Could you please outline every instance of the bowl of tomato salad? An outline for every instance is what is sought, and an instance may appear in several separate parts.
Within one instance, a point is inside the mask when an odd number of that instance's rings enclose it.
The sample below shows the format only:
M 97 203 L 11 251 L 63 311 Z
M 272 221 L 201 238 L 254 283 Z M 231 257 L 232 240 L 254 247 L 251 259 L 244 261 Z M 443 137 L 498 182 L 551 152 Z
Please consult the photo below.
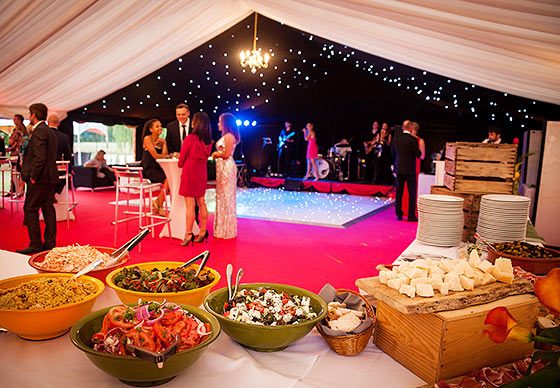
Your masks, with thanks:
M 220 274 L 215 270 L 206 266 L 197 277 L 193 276 L 198 268 L 198 264 L 194 264 L 186 268 L 181 269 L 177 268 L 184 262 L 163 261 L 165 262 L 150 262 L 126 266 L 115 270 L 108 274 L 106 278 L 107 285 L 115 290 L 120 300 L 124 303 L 135 303 L 138 299 L 156 301 L 165 301 L 196 306 L 201 306 L 204 299 L 215 285 L 220 281 Z
M 327 306 L 324 300 L 313 292 L 294 286 L 270 283 L 252 283 L 240 285 L 237 294 L 228 300 L 228 288 L 221 288 L 211 293 L 204 299 L 204 308 L 219 320 L 222 330 L 241 345 L 253 350 L 265 352 L 279 351 L 283 349 L 307 335 L 320 320 L 324 318 L 327 313 Z
M 134 386 L 150 386 L 162 384 L 172 379 L 195 362 L 220 333 L 220 326 L 216 318 L 200 308 L 171 302 L 160 302 L 151 301 L 134 304 L 126 304 L 109 307 L 92 313 L 78 321 L 71 329 L 70 336 L 72 343 L 85 354 L 92 363 L 106 373 L 117 378 L 126 384 Z M 142 359 L 137 349 L 159 354 L 167 352 L 169 347 L 174 347 L 176 352 L 159 364 L 153 360 Z

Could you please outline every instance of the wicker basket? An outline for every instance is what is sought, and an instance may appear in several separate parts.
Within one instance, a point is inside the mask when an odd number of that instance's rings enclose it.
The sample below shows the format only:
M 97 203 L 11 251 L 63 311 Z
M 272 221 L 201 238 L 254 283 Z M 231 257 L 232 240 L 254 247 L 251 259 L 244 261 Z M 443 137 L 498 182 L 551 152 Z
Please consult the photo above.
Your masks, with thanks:
M 373 307 L 371 305 L 364 297 L 355 291 L 344 289 L 337 289 L 337 295 L 344 293 L 350 293 L 356 295 L 361 298 L 365 306 L 367 316 L 373 319 L 373 325 L 365 331 L 359 334 L 340 336 L 331 336 L 325 333 L 319 323 L 316 325 L 317 329 L 330 348 L 338 354 L 346 356 L 350 356 L 358 354 L 363 351 L 365 347 L 366 347 L 371 336 L 376 323 L 376 319 Z

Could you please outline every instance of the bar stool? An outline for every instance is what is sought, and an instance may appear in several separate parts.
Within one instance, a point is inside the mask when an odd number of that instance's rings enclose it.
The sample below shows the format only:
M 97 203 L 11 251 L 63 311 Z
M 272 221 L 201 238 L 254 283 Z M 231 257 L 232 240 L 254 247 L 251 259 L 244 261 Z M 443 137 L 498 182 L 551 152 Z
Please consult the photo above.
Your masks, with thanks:
M 17 156 L 11 156 L 7 159 L 9 159 L 11 167 L 11 188 L 10 192 L 11 194 L 8 202 L 10 202 L 10 208 L 11 218 L 13 218 L 13 212 L 14 203 L 16 208 L 16 212 L 20 211 L 19 210 L 18 204 L 22 203 L 22 205 L 25 201 L 24 192 L 25 194 L 25 182 L 22 181 L 21 173 L 17 170 L 18 158 Z M 18 192 L 19 188 L 22 184 L 22 182 L 24 186 L 23 193 Z
M 1 188 L 2 204 L 2 208 L 5 208 L 5 196 L 11 196 L 11 188 L 8 190 L 6 190 L 5 185 L 5 175 L 6 173 L 10 174 L 9 177 L 11 178 L 11 164 L 9 159 L 10 158 L 2 156 L 4 157 L 0 157 L 0 170 L 1 182 L 2 190 Z M 10 188 L 11 186 L 11 180 L 10 181 L 9 186 Z
M 152 183 L 148 180 L 143 178 L 143 167 L 113 167 L 116 179 L 115 215 L 115 219 L 111 224 L 115 225 L 114 238 L 114 247 L 117 243 L 117 229 L 119 223 L 126 222 L 137 219 L 139 223 L 139 230 L 147 228 L 151 228 L 152 234 L 152 238 L 155 237 L 154 227 L 163 224 L 167 224 L 169 235 L 171 240 L 170 220 L 166 198 L 165 203 L 166 217 L 151 213 L 151 205 L 153 198 L 153 191 L 165 190 L 160 183 Z M 123 213 L 132 216 L 123 219 L 119 219 L 119 196 L 121 191 L 127 193 L 126 204 L 127 209 L 134 205 L 130 205 L 130 194 L 139 194 L 139 203 L 137 209 L 133 210 L 124 210 Z M 146 210 L 145 197 L 147 193 L 149 201 Z M 150 218 L 150 223 L 145 224 L 145 218 Z M 139 247 L 139 253 L 141 250 L 141 243 Z
M 62 205 L 66 207 L 66 212 L 67 228 L 70 229 L 70 217 L 71 213 L 75 208 L 77 204 L 75 197 L 75 192 L 73 183 L 73 179 L 69 169 L 70 161 L 56 161 L 58 171 L 60 180 L 66 182 L 63 190 L 64 194 L 65 201 L 58 201 L 57 204 Z M 72 196 L 72 201 L 69 201 L 69 195 L 70 191 Z M 74 218 L 77 219 L 75 210 L 74 212 Z

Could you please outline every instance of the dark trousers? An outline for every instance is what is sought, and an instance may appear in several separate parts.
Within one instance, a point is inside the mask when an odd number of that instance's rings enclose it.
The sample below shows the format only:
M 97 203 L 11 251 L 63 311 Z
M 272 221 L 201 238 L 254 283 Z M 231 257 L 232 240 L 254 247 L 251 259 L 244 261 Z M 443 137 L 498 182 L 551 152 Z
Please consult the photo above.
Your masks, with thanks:
M 29 246 L 38 250 L 43 248 L 41 237 L 41 232 L 39 220 L 39 209 L 42 211 L 45 222 L 44 239 L 44 247 L 48 249 L 52 248 L 56 246 L 56 214 L 53 202 L 56 184 L 44 184 L 27 182 L 27 191 L 24 204 L 24 221 L 28 231 L 30 242 Z
M 416 204 L 417 186 L 416 175 L 414 174 L 408 175 L 398 174 L 396 179 L 397 183 L 396 202 L 396 213 L 397 217 L 403 217 L 402 204 L 402 200 L 404 189 L 404 185 L 406 181 L 409 196 L 408 215 L 408 219 L 416 219 Z
M 292 148 L 288 145 L 284 145 L 278 152 L 277 169 L 277 173 L 281 174 L 285 174 L 286 176 L 290 175 L 289 166 L 289 164 L 292 159 Z

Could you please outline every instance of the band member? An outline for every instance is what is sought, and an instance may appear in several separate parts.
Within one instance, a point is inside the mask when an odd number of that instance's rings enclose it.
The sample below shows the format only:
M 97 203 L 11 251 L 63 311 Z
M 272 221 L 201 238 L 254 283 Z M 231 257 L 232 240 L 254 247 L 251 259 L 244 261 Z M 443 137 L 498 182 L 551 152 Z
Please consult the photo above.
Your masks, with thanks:
M 367 170 L 366 179 L 374 182 L 377 180 L 378 170 L 378 164 L 377 155 L 376 155 L 379 151 L 379 135 L 380 131 L 379 128 L 379 124 L 376 120 L 372 125 L 372 137 L 370 140 L 364 141 L 364 158 L 367 164 Z
M 284 123 L 285 127 L 281 132 L 278 138 L 278 143 L 277 147 L 278 153 L 277 169 L 277 173 L 287 175 L 288 171 L 289 162 L 293 159 L 293 152 L 295 141 L 294 137 L 296 132 L 292 128 L 292 124 L 289 120 Z

